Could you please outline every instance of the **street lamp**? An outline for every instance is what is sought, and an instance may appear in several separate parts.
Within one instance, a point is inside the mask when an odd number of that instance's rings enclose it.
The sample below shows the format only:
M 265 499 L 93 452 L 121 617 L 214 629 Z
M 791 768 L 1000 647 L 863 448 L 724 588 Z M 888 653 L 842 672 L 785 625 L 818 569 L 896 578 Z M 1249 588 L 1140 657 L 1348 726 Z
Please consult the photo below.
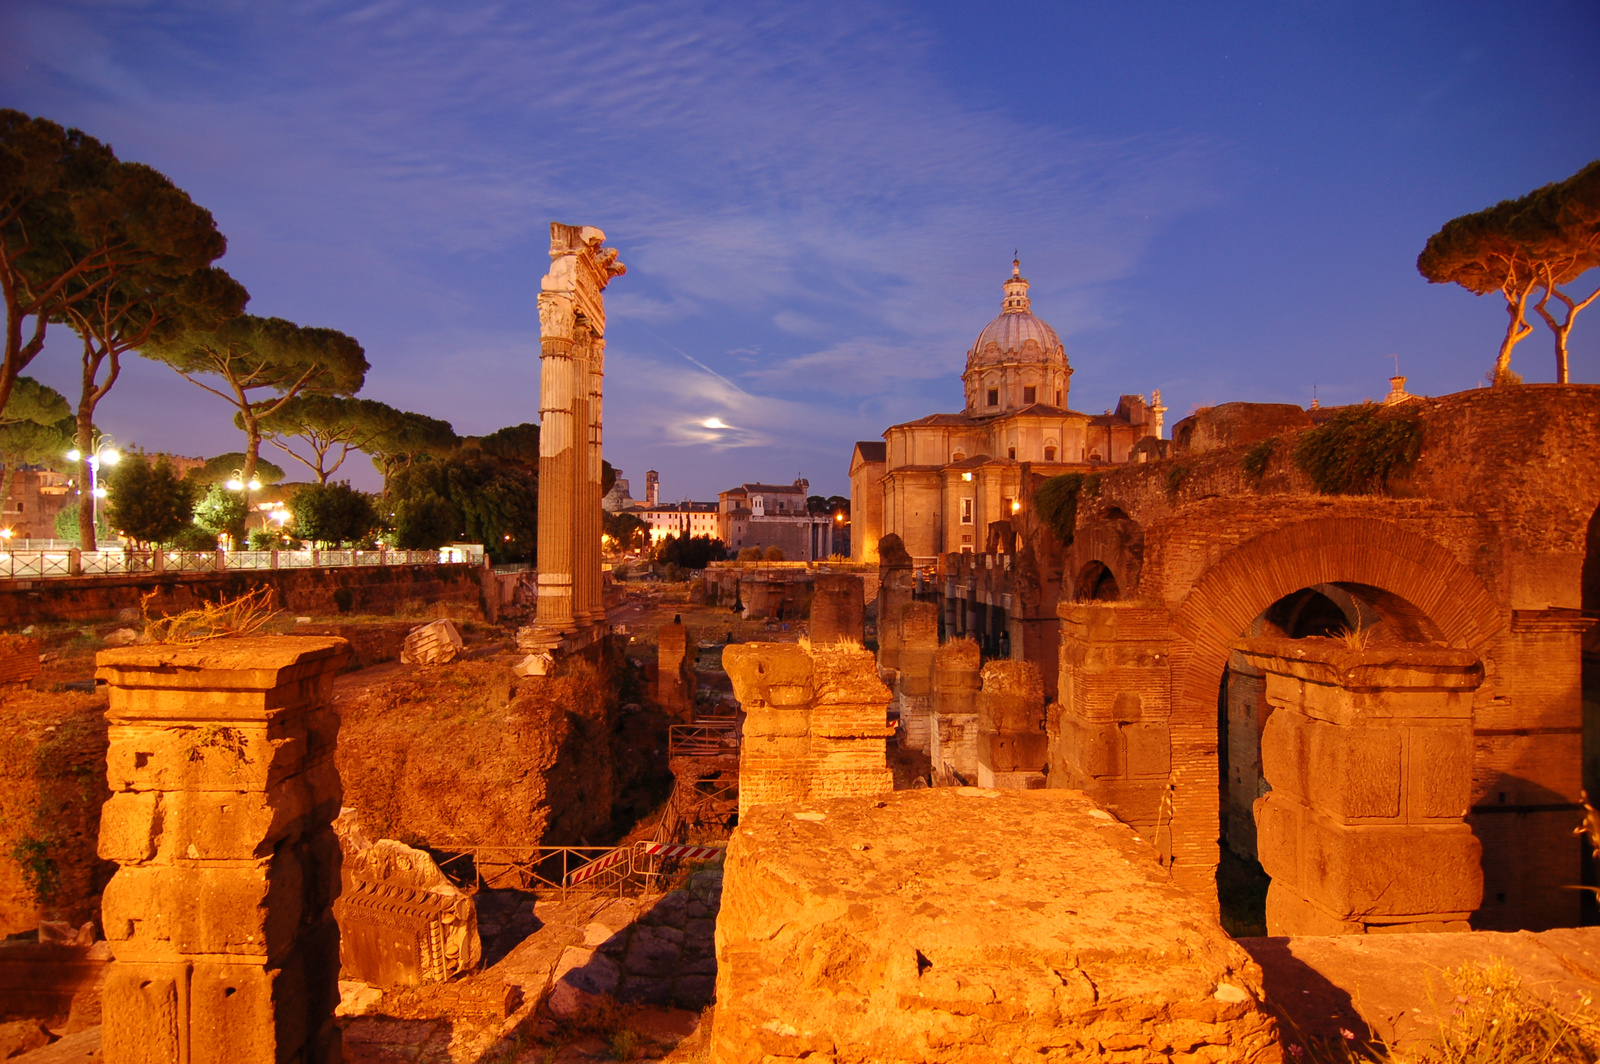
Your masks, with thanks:
M 225 486 L 229 491 L 244 492 L 245 511 L 243 527 L 244 535 L 248 535 L 248 524 L 250 513 L 250 493 L 261 489 L 261 483 L 253 476 L 246 483 L 242 469 L 234 469 Z M 234 549 L 243 549 L 236 544 Z
M 89 471 L 92 518 L 92 527 L 98 529 L 98 500 L 107 497 L 106 490 L 98 486 L 98 471 L 101 465 L 113 466 L 120 460 L 120 454 L 116 449 L 116 440 L 109 434 L 94 433 L 90 453 L 86 456 L 75 447 L 66 453 L 67 460 L 75 462 L 84 461 Z

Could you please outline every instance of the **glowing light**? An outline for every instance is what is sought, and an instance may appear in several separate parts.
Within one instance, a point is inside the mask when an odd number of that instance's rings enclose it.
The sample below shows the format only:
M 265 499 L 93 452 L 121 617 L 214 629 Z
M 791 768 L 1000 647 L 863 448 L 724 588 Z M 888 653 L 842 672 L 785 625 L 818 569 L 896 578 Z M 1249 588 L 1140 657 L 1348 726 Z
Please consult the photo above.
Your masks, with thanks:
M 972 474 L 969 472 L 963 472 L 962 475 L 962 480 L 969 482 L 972 480 Z
M 101 463 L 107 465 L 116 465 L 120 460 L 120 453 L 114 450 L 107 450 L 100 453 L 98 457 Z
M 259 481 L 253 478 L 249 483 L 248 486 L 251 491 L 255 491 L 260 489 L 261 485 Z
M 715 430 L 728 429 L 732 427 L 715 417 L 705 419 L 702 423 L 703 427 Z
M 108 491 L 104 488 L 98 487 L 93 490 L 93 495 L 97 498 L 104 498 L 108 497 Z
M 12 529 L 8 528 L 0 528 L 0 539 L 9 540 L 13 535 Z
M 1020 501 L 1014 500 L 1011 505 L 1011 509 L 1013 513 L 1019 512 L 1021 508 Z
M 71 461 L 79 461 L 82 457 L 81 452 L 75 448 L 73 448 L 66 453 L 66 457 Z
M 226 487 L 230 490 L 238 491 L 243 489 L 244 485 L 238 478 L 231 478 L 226 483 Z

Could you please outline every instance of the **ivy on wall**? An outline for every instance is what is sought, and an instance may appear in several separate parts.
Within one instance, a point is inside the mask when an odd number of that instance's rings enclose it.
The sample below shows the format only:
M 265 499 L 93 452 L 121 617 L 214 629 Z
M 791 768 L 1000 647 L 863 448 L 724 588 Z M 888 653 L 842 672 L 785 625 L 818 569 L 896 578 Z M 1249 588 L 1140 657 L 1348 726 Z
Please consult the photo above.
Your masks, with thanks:
M 1085 486 L 1085 476 L 1078 473 L 1066 473 L 1049 478 L 1042 483 L 1035 493 L 1034 508 L 1039 517 L 1054 533 L 1063 546 L 1070 546 L 1073 541 L 1079 496 Z M 1098 478 L 1093 487 L 1098 488 Z
M 1404 474 L 1419 457 L 1423 436 L 1421 417 L 1413 410 L 1388 411 L 1371 403 L 1340 412 L 1333 419 L 1301 436 L 1294 449 L 1293 460 L 1319 493 L 1352 495 L 1375 494 L 1386 490 L 1391 477 Z
M 1275 437 L 1263 440 L 1255 444 L 1242 456 L 1240 466 L 1254 488 L 1259 489 L 1270 459 L 1275 450 L 1277 441 Z

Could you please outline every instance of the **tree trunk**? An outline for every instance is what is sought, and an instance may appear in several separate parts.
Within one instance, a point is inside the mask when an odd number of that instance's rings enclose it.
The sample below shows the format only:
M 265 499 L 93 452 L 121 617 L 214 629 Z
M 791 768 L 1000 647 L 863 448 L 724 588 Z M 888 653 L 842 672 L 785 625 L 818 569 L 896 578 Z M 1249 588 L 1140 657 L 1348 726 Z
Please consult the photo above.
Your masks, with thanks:
M 78 483 L 80 499 L 78 516 L 79 544 L 80 551 L 93 551 L 97 549 L 95 524 L 96 500 L 94 493 L 97 483 L 91 464 L 93 439 L 92 411 L 87 411 L 80 405 L 76 420 L 76 447 L 80 455 L 78 466 Z
M 1495 364 L 1493 386 L 1500 386 L 1508 382 L 1512 352 L 1515 345 L 1532 332 L 1532 326 L 1527 323 L 1525 317 L 1526 302 L 1531 286 L 1515 293 L 1505 292 L 1509 320 L 1507 330 L 1500 347 Z

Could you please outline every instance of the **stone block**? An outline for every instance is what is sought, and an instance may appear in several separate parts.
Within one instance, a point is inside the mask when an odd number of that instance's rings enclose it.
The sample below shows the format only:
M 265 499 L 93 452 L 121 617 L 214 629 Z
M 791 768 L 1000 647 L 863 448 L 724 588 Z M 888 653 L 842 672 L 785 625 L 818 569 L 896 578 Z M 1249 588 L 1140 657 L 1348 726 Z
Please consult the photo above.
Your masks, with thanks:
M 1407 769 L 1406 790 L 1408 801 L 1407 818 L 1412 821 L 1427 819 L 1446 819 L 1458 821 L 1467 814 L 1470 805 L 1474 743 L 1470 730 L 1464 727 L 1414 727 L 1407 730 Z
M 1301 860 L 1301 822 L 1308 812 L 1305 807 L 1286 794 L 1272 792 L 1257 798 L 1253 805 L 1258 861 L 1273 881 L 1299 892 Z
M 1339 917 L 1374 922 L 1393 922 L 1382 918 L 1418 917 L 1430 914 L 1456 914 L 1458 919 L 1476 910 L 1483 898 L 1482 844 L 1463 823 L 1447 827 L 1348 827 L 1319 816 L 1302 823 L 1301 893 Z
M 843 641 L 861 643 L 864 639 L 865 598 L 863 581 L 859 575 L 843 573 L 839 574 L 819 574 L 814 581 L 809 626 L 809 635 L 814 644 Z
M 1312 719 L 1303 726 L 1306 759 L 1298 791 L 1306 795 L 1312 807 L 1339 818 L 1397 818 L 1401 812 L 1403 730 L 1396 727 L 1343 727 Z M 1277 776 L 1267 775 L 1276 784 Z
M 162 828 L 159 810 L 162 796 L 156 792 L 120 792 L 113 795 L 102 805 L 98 849 L 101 859 L 127 864 L 147 861 L 155 855 Z
M 1167 721 L 1151 721 L 1127 724 L 1121 728 L 1125 752 L 1125 770 L 1128 776 L 1168 776 L 1171 766 L 1171 744 L 1170 729 Z
M 1302 897 L 1275 878 L 1268 888 L 1265 916 L 1268 934 L 1272 936 L 1328 936 L 1362 934 L 1366 931 L 1365 925 L 1359 921 L 1341 919 Z

